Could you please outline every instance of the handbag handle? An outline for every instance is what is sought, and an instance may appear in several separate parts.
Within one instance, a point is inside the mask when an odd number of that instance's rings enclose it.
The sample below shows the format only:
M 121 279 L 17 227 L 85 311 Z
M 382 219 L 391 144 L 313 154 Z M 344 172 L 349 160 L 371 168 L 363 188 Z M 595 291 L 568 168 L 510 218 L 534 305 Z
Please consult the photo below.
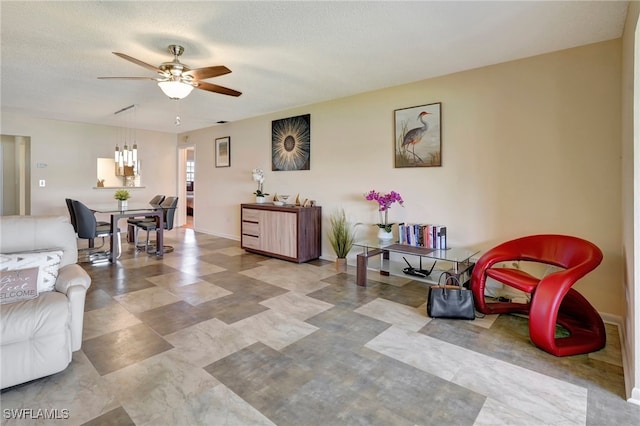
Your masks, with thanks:
M 456 276 L 452 275 L 448 272 L 444 270 L 439 277 L 437 286 L 446 287 L 447 285 L 452 286 L 459 287 L 461 290 L 463 287 L 459 280 Z M 444 275 L 446 278 L 443 285 L 442 283 L 441 285 L 442 278 Z M 450 280 L 455 284 L 448 284 Z
M 437 287 L 442 287 L 440 288 L 445 289 L 448 287 L 458 290 L 458 298 L 462 301 L 462 290 L 465 288 L 461 284 L 459 280 L 456 276 L 450 274 L 449 272 L 445 271 L 439 276 L 438 283 Z M 443 291 L 443 298 L 446 299 L 448 298 L 446 291 Z M 446 278 L 443 285 L 440 284 L 443 276 L 447 277 Z M 454 285 L 450 285 L 446 284 L 451 280 L 456 284 Z

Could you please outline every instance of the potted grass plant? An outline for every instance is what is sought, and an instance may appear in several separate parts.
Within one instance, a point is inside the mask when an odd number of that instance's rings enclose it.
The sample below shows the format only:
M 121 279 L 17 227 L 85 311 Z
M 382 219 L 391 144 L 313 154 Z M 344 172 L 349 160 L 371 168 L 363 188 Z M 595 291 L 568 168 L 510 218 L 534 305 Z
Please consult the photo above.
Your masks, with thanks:
M 347 220 L 344 209 L 341 209 L 334 212 L 330 217 L 330 229 L 328 235 L 330 243 L 336 255 L 336 270 L 339 272 L 346 272 L 347 268 L 347 262 L 346 258 L 355 241 L 355 229 Z

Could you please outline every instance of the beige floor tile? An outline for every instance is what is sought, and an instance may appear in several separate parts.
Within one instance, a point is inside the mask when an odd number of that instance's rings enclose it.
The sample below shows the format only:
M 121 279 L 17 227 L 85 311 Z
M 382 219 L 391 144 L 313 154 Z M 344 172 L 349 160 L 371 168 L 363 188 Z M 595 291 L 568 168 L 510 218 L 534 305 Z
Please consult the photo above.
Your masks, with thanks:
M 239 330 L 217 319 L 211 319 L 186 328 L 182 330 L 166 335 L 165 339 L 174 346 L 179 353 L 186 359 L 199 367 L 203 367 L 227 356 L 258 341 L 255 337 L 251 337 Z
M 121 304 L 117 303 L 104 308 L 93 310 L 85 313 L 84 319 L 83 340 L 86 340 L 142 323 L 137 317 L 136 317 Z
M 303 321 L 328 309 L 335 305 L 306 296 L 304 293 L 300 293 L 293 291 L 289 292 L 260 302 L 260 304 L 268 307 L 273 310 Z
M 418 331 L 431 320 L 423 309 L 411 307 L 381 298 L 378 298 L 353 311 L 397 326 L 412 331 Z
M 135 313 L 143 312 L 179 301 L 180 299 L 163 288 L 154 286 L 154 287 L 127 293 L 120 295 L 114 297 L 122 306 L 130 312 Z
M 196 283 L 171 288 L 169 291 L 181 299 L 194 306 L 202 303 L 232 294 L 233 293 L 214 284 L 199 280 Z
M 271 310 L 257 314 L 245 319 L 235 322 L 232 327 L 248 336 L 257 340 L 274 349 L 279 350 L 316 331 L 317 327 L 290 317 L 286 315 Z

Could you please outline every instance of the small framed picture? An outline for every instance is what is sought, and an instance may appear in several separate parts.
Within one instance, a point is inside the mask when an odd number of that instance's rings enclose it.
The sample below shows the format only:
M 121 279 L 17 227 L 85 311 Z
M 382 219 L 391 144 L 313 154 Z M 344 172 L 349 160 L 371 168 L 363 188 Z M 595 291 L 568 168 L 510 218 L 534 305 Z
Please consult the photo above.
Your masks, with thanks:
M 215 139 L 215 167 L 230 167 L 230 137 L 224 137 Z

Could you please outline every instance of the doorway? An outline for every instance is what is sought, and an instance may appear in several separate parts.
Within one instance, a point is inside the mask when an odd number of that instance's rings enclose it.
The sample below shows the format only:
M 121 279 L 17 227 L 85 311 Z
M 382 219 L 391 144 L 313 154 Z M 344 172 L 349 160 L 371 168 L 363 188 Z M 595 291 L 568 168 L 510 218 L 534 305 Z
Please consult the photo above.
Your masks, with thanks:
M 186 226 L 193 229 L 193 222 L 195 202 L 195 192 L 194 188 L 195 176 L 195 149 L 191 147 L 186 149 L 185 174 L 186 196 Z
M 0 163 L 2 164 L 2 169 L 0 189 L 2 192 L 0 199 L 0 210 L 2 215 L 30 215 L 30 190 L 31 186 L 30 153 L 30 138 L 25 136 L 1 135 Z
M 180 219 L 180 226 L 192 229 L 196 226 L 194 218 L 196 206 L 195 195 L 196 194 L 195 179 L 196 170 L 195 165 L 195 147 L 191 146 L 178 149 L 178 190 L 180 202 L 178 206 L 177 215 Z

